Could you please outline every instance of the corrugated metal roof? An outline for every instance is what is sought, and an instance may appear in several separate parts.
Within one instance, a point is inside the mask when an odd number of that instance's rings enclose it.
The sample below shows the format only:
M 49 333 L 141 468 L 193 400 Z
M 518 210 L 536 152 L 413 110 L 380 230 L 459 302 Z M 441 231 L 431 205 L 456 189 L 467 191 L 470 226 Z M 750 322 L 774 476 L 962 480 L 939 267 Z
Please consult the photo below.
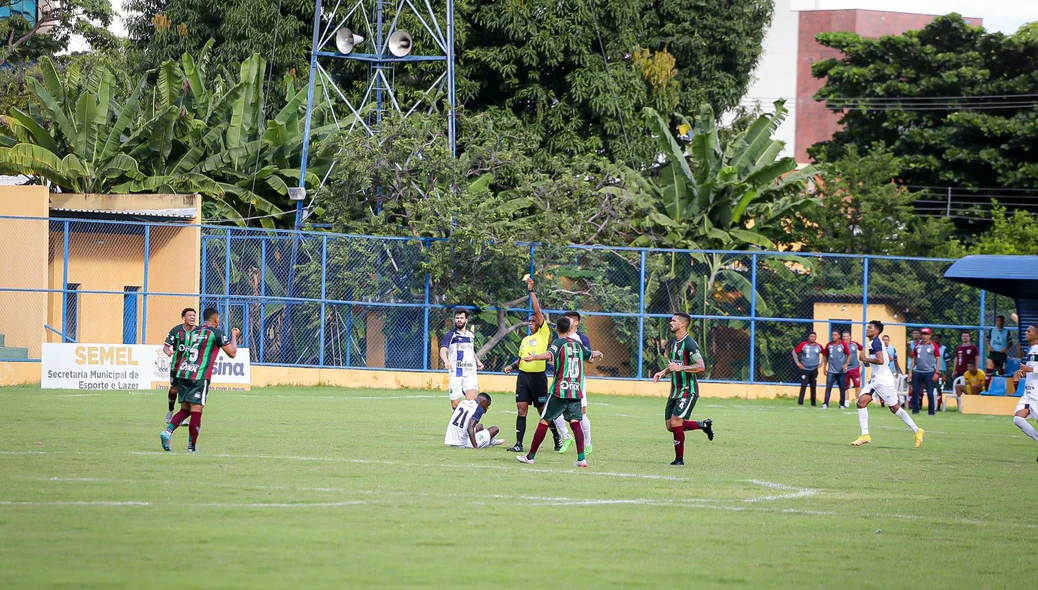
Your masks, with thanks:
M 76 213 L 83 213 L 95 215 L 106 215 L 123 217 L 132 216 L 158 217 L 190 220 L 194 218 L 197 212 L 194 208 L 154 209 L 118 210 L 85 209 L 75 208 L 52 208 L 49 210 L 53 212 Z

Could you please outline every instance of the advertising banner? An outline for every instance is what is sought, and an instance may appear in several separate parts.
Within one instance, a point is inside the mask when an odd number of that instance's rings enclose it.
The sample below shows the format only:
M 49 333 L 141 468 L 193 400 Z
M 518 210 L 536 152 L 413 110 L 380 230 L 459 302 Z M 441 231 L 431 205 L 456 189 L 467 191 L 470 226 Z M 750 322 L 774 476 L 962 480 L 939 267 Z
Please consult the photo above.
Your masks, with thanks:
M 170 357 L 166 356 L 161 345 L 139 345 L 72 343 L 43 343 L 41 369 L 41 389 L 75 389 L 89 391 L 116 391 L 158 389 L 169 388 L 169 375 Z M 250 390 L 251 369 L 249 359 L 249 348 L 239 348 L 234 359 L 229 358 L 221 351 L 213 368 L 211 389 Z

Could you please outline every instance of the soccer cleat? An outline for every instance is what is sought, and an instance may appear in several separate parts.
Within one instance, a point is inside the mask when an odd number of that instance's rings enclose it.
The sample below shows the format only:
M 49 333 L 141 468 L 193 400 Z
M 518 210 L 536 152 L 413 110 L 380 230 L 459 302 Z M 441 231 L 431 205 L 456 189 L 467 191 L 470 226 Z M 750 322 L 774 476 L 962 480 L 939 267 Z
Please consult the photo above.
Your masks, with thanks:
M 822 409 L 826 409 L 828 408 L 828 404 L 824 403 L 823 403 L 821 407 Z
M 714 432 L 712 426 L 712 420 L 708 418 L 701 423 L 701 429 L 707 436 L 711 442 L 714 438 Z
M 165 416 L 164 423 L 169 424 L 170 423 L 174 414 L 172 411 L 168 411 Z
M 163 450 L 168 452 L 172 451 L 170 443 L 170 433 L 165 430 L 160 433 L 160 438 Z
M 562 442 L 556 442 L 554 446 L 554 451 L 557 452 L 561 452 L 562 446 Z
M 592 445 L 588 444 L 586 445 L 585 446 L 585 454 L 586 456 L 591 454 L 592 452 Z
M 509 452 L 523 453 L 524 452 L 524 448 L 522 444 L 517 442 L 514 446 L 506 448 L 505 450 Z
M 575 462 L 575 467 L 582 468 L 586 468 L 588 465 L 586 459 L 584 460 L 579 460 Z
M 180 426 L 190 426 L 190 420 L 188 417 L 181 422 Z
M 871 443 L 871 435 L 861 435 L 850 444 L 853 446 L 860 446 Z
M 684 466 L 684 464 L 683 459 L 675 459 L 674 461 L 669 464 L 669 465 L 674 466 Z
M 570 437 L 570 438 L 565 439 L 562 443 L 561 447 L 556 451 L 561 454 L 566 453 L 573 443 L 574 438 Z
M 522 463 L 529 464 L 534 464 L 534 459 L 531 459 L 524 455 L 521 454 L 516 456 L 517 460 Z
M 923 428 L 919 428 L 915 434 L 915 448 L 919 448 L 922 446 L 924 434 L 925 432 Z
M 489 446 L 498 446 L 503 445 L 505 441 L 502 439 L 492 439 L 490 443 L 489 442 Z

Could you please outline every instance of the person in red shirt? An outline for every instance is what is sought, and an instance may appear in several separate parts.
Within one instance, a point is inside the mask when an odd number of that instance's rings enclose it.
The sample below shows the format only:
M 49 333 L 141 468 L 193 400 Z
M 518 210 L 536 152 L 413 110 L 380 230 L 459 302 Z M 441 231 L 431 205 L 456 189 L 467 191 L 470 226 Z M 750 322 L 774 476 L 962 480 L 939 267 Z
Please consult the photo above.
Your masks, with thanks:
M 956 351 L 953 380 L 962 375 L 967 371 L 967 365 L 970 363 L 977 363 L 979 359 L 980 351 L 978 346 L 971 343 L 971 335 L 965 331 L 961 333 L 962 345 L 958 346 Z

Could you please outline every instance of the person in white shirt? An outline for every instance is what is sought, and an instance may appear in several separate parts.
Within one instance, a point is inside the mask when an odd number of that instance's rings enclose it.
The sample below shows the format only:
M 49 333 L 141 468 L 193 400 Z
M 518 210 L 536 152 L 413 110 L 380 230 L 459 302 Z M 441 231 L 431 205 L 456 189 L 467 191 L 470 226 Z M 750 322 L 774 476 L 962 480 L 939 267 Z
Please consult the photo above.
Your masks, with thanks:
M 475 340 L 474 333 L 467 329 L 468 313 L 465 309 L 455 310 L 454 319 L 454 328 L 444 335 L 440 343 L 440 358 L 449 375 L 448 389 L 450 402 L 453 409 L 457 407 L 460 399 L 474 400 L 478 392 L 477 370 L 481 370 L 485 367 L 475 354 Z
M 499 431 L 497 426 L 485 427 L 479 423 L 481 418 L 490 408 L 492 401 L 491 397 L 485 393 L 479 393 L 475 400 L 468 400 L 460 401 L 453 413 L 447 427 L 444 441 L 445 445 L 457 448 L 475 449 L 486 448 L 503 444 L 503 440 L 495 438 Z
M 852 442 L 852 446 L 861 446 L 871 442 L 868 425 L 868 414 L 867 407 L 874 395 L 879 397 L 899 419 L 903 421 L 915 434 L 915 448 L 921 447 L 925 431 L 917 426 L 907 412 L 899 406 L 895 379 L 889 368 L 890 356 L 879 337 L 884 327 L 881 321 L 873 320 L 867 324 L 865 330 L 868 346 L 859 352 L 859 358 L 862 362 L 873 366 L 872 378 L 862 390 L 857 402 L 859 421 L 862 435 Z
M 1021 379 L 1025 379 L 1025 389 L 1023 395 L 1016 407 L 1013 422 L 1024 434 L 1038 442 L 1038 431 L 1026 421 L 1029 417 L 1038 420 L 1038 326 L 1032 325 L 1027 328 L 1024 337 L 1030 347 L 1018 371 L 1014 373 L 1014 383 L 1018 383 Z

